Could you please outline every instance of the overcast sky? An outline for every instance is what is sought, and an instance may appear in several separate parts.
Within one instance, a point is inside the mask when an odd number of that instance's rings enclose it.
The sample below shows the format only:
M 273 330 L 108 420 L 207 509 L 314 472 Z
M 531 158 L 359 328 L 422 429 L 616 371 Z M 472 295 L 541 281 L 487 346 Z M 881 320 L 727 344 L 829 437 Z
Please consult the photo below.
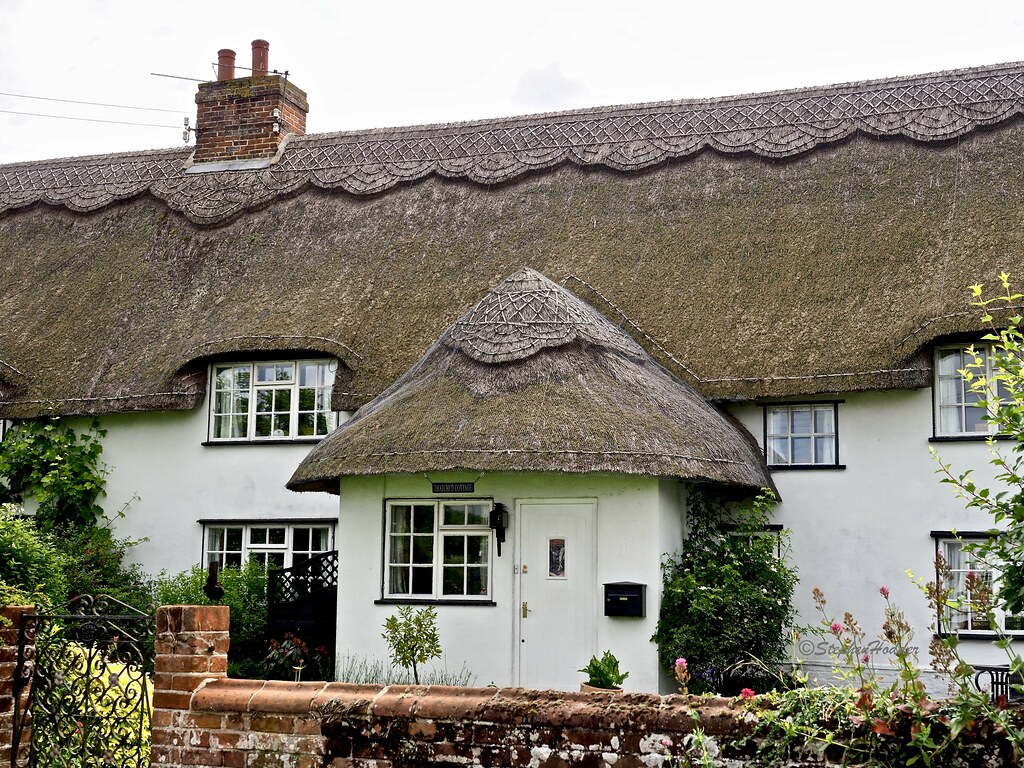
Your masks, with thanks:
M 270 41 L 270 68 L 290 71 L 290 78 L 309 95 L 308 133 L 455 121 L 625 103 L 728 95 L 920 73 L 1024 59 L 1024 3 L 1000 0 L 910 2 L 866 0 L 855 2 L 709 2 L 638 0 L 334 0 L 276 0 L 172 0 L 156 3 L 139 0 L 0 0 L 0 92 L 170 110 L 166 112 L 120 110 L 0 95 L 0 163 L 75 155 L 182 146 L 180 123 L 187 115 L 194 125 L 196 82 L 153 76 L 152 72 L 196 79 L 213 79 L 217 49 L 236 49 L 239 65 L 249 66 L 252 39 Z M 126 126 L 19 115 L 11 111 L 157 124 L 168 127 Z

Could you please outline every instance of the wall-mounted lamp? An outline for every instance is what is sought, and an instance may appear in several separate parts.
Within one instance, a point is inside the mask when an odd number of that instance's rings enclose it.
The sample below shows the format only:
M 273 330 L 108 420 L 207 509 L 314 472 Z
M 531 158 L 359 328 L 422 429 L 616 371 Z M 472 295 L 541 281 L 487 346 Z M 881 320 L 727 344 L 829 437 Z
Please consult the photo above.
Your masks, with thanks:
M 500 502 L 495 502 L 490 513 L 490 528 L 496 532 L 497 556 L 501 557 L 501 545 L 505 540 L 505 531 L 508 526 L 509 514 L 507 509 L 504 504 Z

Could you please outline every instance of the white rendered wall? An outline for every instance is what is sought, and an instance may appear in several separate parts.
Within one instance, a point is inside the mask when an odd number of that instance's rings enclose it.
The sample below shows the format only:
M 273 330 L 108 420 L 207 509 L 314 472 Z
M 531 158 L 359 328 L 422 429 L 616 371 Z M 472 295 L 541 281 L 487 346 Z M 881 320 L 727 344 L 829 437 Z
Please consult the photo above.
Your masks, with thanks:
M 110 517 L 127 504 L 124 518 L 115 522 L 118 536 L 147 540 L 132 548 L 130 557 L 152 575 L 164 570 L 173 575 L 200 562 L 202 554 L 202 526 L 195 522 L 201 519 L 264 519 L 287 520 L 315 518 L 333 522 L 337 519 L 337 497 L 320 493 L 294 493 L 284 487 L 291 474 L 313 446 L 309 444 L 241 445 L 202 445 L 207 439 L 208 409 L 205 404 L 194 411 L 111 415 L 100 418 L 100 426 L 108 432 L 102 443 L 102 459 L 112 470 L 107 482 L 107 495 L 99 501 Z M 85 428 L 89 422 L 74 420 L 75 428 Z
M 867 631 L 869 641 L 880 637 L 884 603 L 878 588 L 889 586 L 892 600 L 903 609 L 914 628 L 921 666 L 926 668 L 934 618 L 923 595 L 905 572 L 933 581 L 934 540 L 928 535 L 934 530 L 984 531 L 993 526 L 990 518 L 968 510 L 936 473 L 939 464 L 928 454 L 930 445 L 958 472 L 975 467 L 977 480 L 990 485 L 993 476 L 984 442 L 928 442 L 932 434 L 932 395 L 929 389 L 841 395 L 839 410 L 840 461 L 846 469 L 824 470 L 783 470 L 772 472 L 783 502 L 776 510 L 776 520 L 792 531 L 792 563 L 798 568 L 800 581 L 795 594 L 799 624 L 817 625 L 820 617 L 814 608 L 811 592 L 816 585 L 826 593 L 828 611 L 841 622 L 844 612 L 849 610 Z M 827 643 L 807 636 L 797 646 L 796 655 L 808 664 L 808 671 L 828 675 L 833 665 Z M 1005 663 L 1007 657 L 984 640 L 963 640 L 959 650 L 974 663 Z M 763 439 L 763 409 L 751 403 L 729 408 L 761 443 Z M 872 661 L 883 670 L 889 665 L 885 653 L 875 652 Z
M 597 572 L 593 608 L 597 617 L 596 653 L 610 648 L 630 675 L 624 685 L 626 690 L 656 692 L 660 688 L 656 645 L 650 640 L 656 625 L 661 581 L 660 558 L 664 551 L 678 547 L 681 524 L 679 482 L 644 478 L 601 475 L 524 475 L 486 474 L 477 480 L 475 497 L 492 497 L 514 511 L 517 500 L 564 498 L 568 499 L 597 498 Z M 340 545 L 338 654 L 387 659 L 387 648 L 380 634 L 385 619 L 397 611 L 398 605 L 374 605 L 381 598 L 383 557 L 383 499 L 388 498 L 432 498 L 429 483 L 421 476 L 343 478 L 338 539 Z M 517 521 L 513 511 L 501 558 L 493 557 L 492 594 L 496 606 L 437 605 L 438 621 L 447 669 L 458 670 L 464 661 L 476 676 L 476 684 L 515 685 L 517 644 L 516 612 L 519 606 L 514 565 L 516 561 Z M 628 580 L 648 584 L 646 619 L 610 618 L 603 615 L 603 583 Z M 465 473 L 431 473 L 430 481 L 471 480 Z M 578 667 L 584 666 L 590 658 L 581 658 Z

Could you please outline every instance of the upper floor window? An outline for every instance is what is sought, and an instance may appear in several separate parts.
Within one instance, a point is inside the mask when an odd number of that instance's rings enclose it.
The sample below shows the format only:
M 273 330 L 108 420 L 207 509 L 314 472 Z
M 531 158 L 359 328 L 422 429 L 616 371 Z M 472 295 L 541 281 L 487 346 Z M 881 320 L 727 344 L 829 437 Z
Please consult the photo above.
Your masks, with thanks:
M 999 587 L 999 571 L 993 565 L 980 560 L 964 546 L 965 542 L 960 539 L 937 539 L 938 552 L 944 565 L 942 576 L 951 592 L 951 600 L 940 616 L 940 630 L 946 632 L 967 632 L 974 631 L 995 632 L 997 628 L 1006 631 L 1024 631 L 1024 615 L 1009 615 L 1001 609 L 996 598 Z
M 216 562 L 223 567 L 239 567 L 248 560 L 255 560 L 265 568 L 285 568 L 297 565 L 316 555 L 333 549 L 333 525 L 285 524 L 274 522 L 256 522 L 247 524 L 225 524 L 207 523 L 205 527 L 205 564 Z
M 780 467 L 795 466 L 839 467 L 838 426 L 838 402 L 765 405 L 765 432 L 764 441 L 766 460 L 769 466 Z
M 212 367 L 211 426 L 211 440 L 284 440 L 323 437 L 337 425 L 337 414 L 329 407 L 336 363 L 328 360 L 288 361 L 218 364 Z
M 981 365 L 973 371 L 989 380 L 994 372 L 994 358 L 992 348 L 987 345 L 973 345 L 973 355 L 969 345 L 940 347 L 936 349 L 935 376 L 935 427 L 937 436 L 964 436 L 987 435 L 996 431 L 996 426 L 988 421 L 989 411 L 979 402 L 983 399 L 980 393 L 972 391 L 971 384 L 961 373 L 974 363 L 976 356 Z M 991 394 L 998 397 L 1004 394 L 1003 386 L 999 383 Z
M 489 525 L 492 502 L 480 500 L 454 501 L 391 501 L 387 503 L 385 586 L 385 597 L 423 599 L 490 599 L 490 575 L 489 568 L 492 532 Z

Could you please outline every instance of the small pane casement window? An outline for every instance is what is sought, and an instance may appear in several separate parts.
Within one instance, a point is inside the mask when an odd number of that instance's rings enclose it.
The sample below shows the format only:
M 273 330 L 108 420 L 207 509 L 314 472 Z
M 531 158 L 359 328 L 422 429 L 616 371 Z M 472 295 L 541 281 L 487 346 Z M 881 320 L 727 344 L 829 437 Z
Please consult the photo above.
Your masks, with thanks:
M 285 568 L 297 565 L 320 553 L 332 550 L 333 530 L 332 525 L 318 525 L 267 523 L 233 524 L 220 525 L 207 523 L 205 527 L 206 565 L 215 562 L 222 567 L 240 567 L 246 560 L 254 560 L 266 568 Z
M 493 502 L 478 500 L 461 501 L 388 501 L 386 508 L 386 566 L 384 595 L 388 598 L 459 600 L 487 600 L 490 595 L 490 557 L 492 533 L 488 523 Z
M 838 434 L 838 402 L 822 403 L 784 404 L 765 405 L 765 451 L 767 465 L 777 467 L 839 467 Z
M 993 619 L 1002 631 L 1012 632 L 1024 630 L 1024 616 L 1008 614 L 1001 610 L 995 597 L 999 589 L 999 571 L 979 559 L 964 546 L 967 542 L 959 538 L 936 538 L 936 549 L 948 568 L 947 586 L 951 591 L 951 605 L 946 606 L 939 617 L 939 630 L 945 633 L 976 632 L 995 632 L 997 628 L 991 625 Z M 988 604 L 992 606 L 991 614 L 984 608 Z
M 974 362 L 976 356 L 970 352 L 971 347 L 967 345 L 937 347 L 935 365 L 935 435 L 945 437 L 968 436 L 985 436 L 996 431 L 996 427 L 987 420 L 988 412 L 979 402 L 982 398 L 979 393 L 971 391 L 971 386 L 961 372 Z M 993 373 L 993 358 L 991 348 L 985 345 L 974 345 L 974 352 L 981 361 L 981 367 L 974 370 L 975 374 L 989 379 Z M 998 396 L 1004 393 L 1000 384 L 993 394 Z
M 212 366 L 211 423 L 210 432 L 212 441 L 238 440 L 285 440 L 319 438 L 329 433 L 337 424 L 337 414 L 329 408 L 336 363 L 328 360 L 303 360 L 259 363 L 236 363 Z

